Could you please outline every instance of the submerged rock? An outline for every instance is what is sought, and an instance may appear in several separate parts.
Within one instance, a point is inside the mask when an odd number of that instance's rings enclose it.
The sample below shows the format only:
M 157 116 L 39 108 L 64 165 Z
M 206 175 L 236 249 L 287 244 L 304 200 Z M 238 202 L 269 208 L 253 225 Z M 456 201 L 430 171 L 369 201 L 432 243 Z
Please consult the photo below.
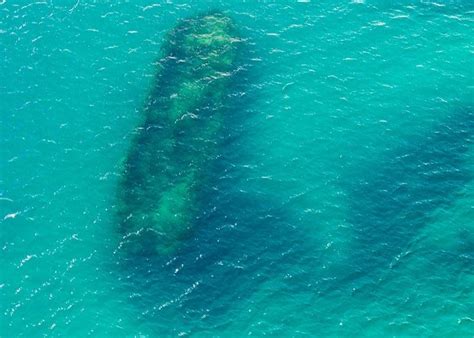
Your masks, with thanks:
M 207 183 L 209 165 L 217 154 L 219 133 L 224 122 L 225 102 L 228 98 L 232 79 L 237 70 L 236 62 L 240 41 L 230 18 L 216 12 L 185 20 L 167 35 L 162 51 L 162 57 L 158 64 L 159 68 L 155 84 L 145 108 L 145 120 L 134 140 L 124 166 L 124 172 L 119 187 L 118 213 L 120 221 L 120 230 L 123 237 L 122 246 L 129 252 L 140 254 L 168 254 L 174 252 L 191 230 L 199 210 L 199 197 Z

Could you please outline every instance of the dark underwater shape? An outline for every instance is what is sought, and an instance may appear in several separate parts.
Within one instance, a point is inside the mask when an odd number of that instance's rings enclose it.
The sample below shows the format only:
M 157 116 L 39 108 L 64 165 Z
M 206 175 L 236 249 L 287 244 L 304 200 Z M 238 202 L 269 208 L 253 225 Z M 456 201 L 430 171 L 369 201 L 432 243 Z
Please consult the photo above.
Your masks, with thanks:
M 120 220 L 120 229 L 124 239 L 122 243 L 126 251 L 138 254 L 168 254 L 176 250 L 181 240 L 189 234 L 199 210 L 199 196 L 206 184 L 207 174 L 210 164 L 217 154 L 218 135 L 222 127 L 231 79 L 237 69 L 236 62 L 240 41 L 230 18 L 218 12 L 214 12 L 185 20 L 169 33 L 162 49 L 162 57 L 158 64 L 159 71 L 145 111 L 145 121 L 132 145 L 126 161 L 122 180 L 119 187 L 119 200 L 118 213 Z
M 432 212 L 441 207 L 447 206 L 455 198 L 457 193 L 472 179 L 472 174 L 465 165 L 474 132 L 474 111 L 469 107 L 457 111 L 440 124 L 428 135 L 423 138 L 408 139 L 405 145 L 383 158 L 378 165 L 364 171 L 367 175 L 350 184 L 349 195 L 352 213 L 349 220 L 356 232 L 356 242 L 352 260 L 359 270 L 352 277 L 365 276 L 377 266 L 393 267 L 400 257 L 409 250 L 410 243 L 420 228 L 428 222 Z

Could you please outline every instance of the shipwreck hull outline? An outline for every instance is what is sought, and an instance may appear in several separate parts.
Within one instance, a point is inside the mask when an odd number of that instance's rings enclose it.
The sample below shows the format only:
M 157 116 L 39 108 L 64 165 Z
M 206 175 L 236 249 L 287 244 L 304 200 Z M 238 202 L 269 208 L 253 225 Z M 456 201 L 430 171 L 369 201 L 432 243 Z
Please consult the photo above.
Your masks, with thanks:
M 239 70 L 237 64 L 242 42 L 230 18 L 219 12 L 211 12 L 184 20 L 174 29 L 167 34 L 158 65 L 159 70 L 144 109 L 143 123 L 133 140 L 123 168 L 123 174 L 118 187 L 118 213 L 119 231 L 122 238 L 119 248 L 131 253 L 148 256 L 170 254 L 177 250 L 182 240 L 189 236 L 199 212 L 200 195 L 209 182 L 209 170 L 218 151 L 220 133 L 225 122 L 226 104 L 235 77 Z

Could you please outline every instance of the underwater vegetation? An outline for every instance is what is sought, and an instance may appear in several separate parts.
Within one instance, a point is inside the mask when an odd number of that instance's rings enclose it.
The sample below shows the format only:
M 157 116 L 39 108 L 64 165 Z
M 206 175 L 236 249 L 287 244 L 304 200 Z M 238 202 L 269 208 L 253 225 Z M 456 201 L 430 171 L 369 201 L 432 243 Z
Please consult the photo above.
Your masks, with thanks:
M 430 134 L 406 140 L 404 144 L 393 151 L 389 151 L 374 168 L 364 168 L 362 177 L 350 183 L 349 194 L 351 215 L 349 220 L 355 231 L 355 241 L 352 259 L 359 270 L 351 277 L 366 276 L 368 271 L 376 271 L 376 267 L 393 268 L 402 257 L 410 252 L 410 244 L 422 227 L 429 222 L 431 214 L 439 208 L 448 207 L 473 177 L 466 164 L 469 149 L 473 142 L 474 126 L 474 111 L 469 105 L 454 112 L 435 127 Z
M 158 63 L 158 73 L 145 110 L 144 122 L 134 140 L 125 163 L 118 194 L 119 201 L 118 212 L 123 239 L 122 244 L 127 252 L 143 255 L 163 255 L 174 252 L 192 228 L 198 214 L 202 191 L 208 182 L 208 171 L 213 160 L 217 155 L 218 137 L 223 125 L 230 86 L 237 70 L 237 57 L 241 42 L 230 18 L 218 12 L 213 12 L 185 20 L 169 33 L 162 48 L 162 57 Z

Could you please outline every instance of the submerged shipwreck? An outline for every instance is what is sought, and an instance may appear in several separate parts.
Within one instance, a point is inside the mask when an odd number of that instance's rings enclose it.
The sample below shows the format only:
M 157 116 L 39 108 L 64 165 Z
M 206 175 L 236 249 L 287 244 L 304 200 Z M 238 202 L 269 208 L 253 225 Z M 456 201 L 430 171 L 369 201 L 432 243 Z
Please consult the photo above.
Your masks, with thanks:
M 124 164 L 123 173 L 118 192 L 118 212 L 123 249 L 131 253 L 142 255 L 163 255 L 173 253 L 179 246 L 181 241 L 189 235 L 199 211 L 199 197 L 207 183 L 210 165 L 217 154 L 219 134 L 222 127 L 232 80 L 237 70 L 236 64 L 240 43 L 231 19 L 221 13 L 214 12 L 185 20 L 169 33 L 162 48 L 162 57 L 158 63 L 158 71 L 153 88 L 145 107 L 144 122 L 132 143 L 129 153 Z

